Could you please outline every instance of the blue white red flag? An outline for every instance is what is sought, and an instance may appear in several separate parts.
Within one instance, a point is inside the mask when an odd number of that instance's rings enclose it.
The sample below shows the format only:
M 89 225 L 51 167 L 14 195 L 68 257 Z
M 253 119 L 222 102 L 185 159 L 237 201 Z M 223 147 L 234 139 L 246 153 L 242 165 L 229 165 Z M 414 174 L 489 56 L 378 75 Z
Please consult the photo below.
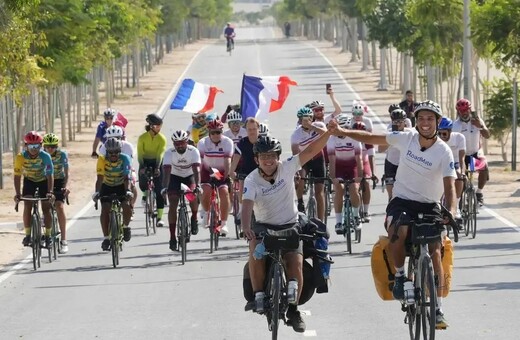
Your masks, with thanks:
M 216 87 L 196 82 L 191 79 L 184 79 L 173 101 L 170 106 L 170 109 L 176 109 L 192 113 L 205 112 L 213 110 L 215 98 L 218 92 L 224 92 Z

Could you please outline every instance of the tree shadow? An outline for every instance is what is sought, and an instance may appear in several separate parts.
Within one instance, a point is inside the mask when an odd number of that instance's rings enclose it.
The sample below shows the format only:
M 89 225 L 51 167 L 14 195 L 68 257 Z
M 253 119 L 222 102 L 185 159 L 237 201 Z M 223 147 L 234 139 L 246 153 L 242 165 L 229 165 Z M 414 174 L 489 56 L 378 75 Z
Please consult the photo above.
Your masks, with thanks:
M 451 289 L 451 292 L 465 292 L 474 291 L 497 290 L 520 290 L 520 282 L 493 282 L 491 283 L 478 283 L 474 284 L 464 285 L 461 287 L 469 287 L 467 288 L 455 289 Z

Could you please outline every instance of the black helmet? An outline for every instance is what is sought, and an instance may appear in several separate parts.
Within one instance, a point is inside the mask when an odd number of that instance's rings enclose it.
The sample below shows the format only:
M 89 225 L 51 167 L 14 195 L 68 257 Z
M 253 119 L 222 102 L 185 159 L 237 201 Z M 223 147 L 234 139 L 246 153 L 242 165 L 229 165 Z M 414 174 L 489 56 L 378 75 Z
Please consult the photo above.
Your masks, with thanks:
M 121 152 L 122 146 L 122 144 L 120 140 L 116 138 L 110 138 L 106 141 L 105 146 L 106 150 L 108 153 L 112 153 Z
M 254 145 L 253 147 L 253 151 L 255 155 L 261 153 L 275 152 L 279 155 L 281 154 L 282 150 L 281 143 L 276 139 L 269 136 L 260 136 L 257 141 Z
M 397 104 L 391 104 L 388 109 L 388 111 L 390 114 L 395 110 L 400 109 L 400 106 Z
M 407 116 L 404 110 L 400 109 L 396 109 L 392 111 L 390 115 L 391 115 L 391 120 L 401 120 L 406 119 Z
M 146 120 L 146 122 L 150 125 L 161 125 L 163 124 L 163 120 L 161 117 L 154 113 L 147 115 Z

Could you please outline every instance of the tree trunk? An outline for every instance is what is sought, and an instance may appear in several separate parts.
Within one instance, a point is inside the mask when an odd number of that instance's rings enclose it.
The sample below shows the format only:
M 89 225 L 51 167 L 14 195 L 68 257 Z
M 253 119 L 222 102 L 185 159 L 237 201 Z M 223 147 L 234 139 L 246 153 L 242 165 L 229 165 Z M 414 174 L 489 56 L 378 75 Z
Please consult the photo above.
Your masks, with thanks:
M 351 56 L 351 62 L 357 62 L 358 60 L 358 43 L 357 22 L 357 18 L 350 18 L 349 23 L 350 28 L 350 51 L 352 55 Z
M 386 67 L 386 48 L 381 48 L 380 51 L 380 70 L 379 75 L 380 73 L 380 79 L 378 89 L 378 91 L 387 91 Z
M 62 135 L 61 141 L 62 147 L 66 147 L 68 142 L 66 137 L 67 135 L 67 123 L 65 111 L 65 90 L 64 86 L 60 86 L 56 89 L 57 101 L 60 114 L 61 124 L 61 137 Z
M 367 37 L 367 27 L 364 21 L 363 22 L 361 27 L 361 31 L 360 33 L 362 41 L 362 67 L 361 71 L 368 71 L 369 58 L 369 51 Z
M 80 133 L 82 129 L 81 125 L 82 121 L 81 112 L 82 112 L 81 99 L 82 99 L 81 86 L 75 86 L 75 91 L 76 97 L 75 95 L 76 107 L 76 132 Z

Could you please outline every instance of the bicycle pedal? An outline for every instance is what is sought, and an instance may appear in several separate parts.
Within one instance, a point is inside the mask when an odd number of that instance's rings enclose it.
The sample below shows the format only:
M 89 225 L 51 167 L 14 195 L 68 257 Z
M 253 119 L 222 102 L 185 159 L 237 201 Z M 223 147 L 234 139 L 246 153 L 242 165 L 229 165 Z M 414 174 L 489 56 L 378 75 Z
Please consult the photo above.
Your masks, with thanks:
M 438 330 L 445 330 L 448 328 L 445 326 L 436 326 L 435 329 Z

